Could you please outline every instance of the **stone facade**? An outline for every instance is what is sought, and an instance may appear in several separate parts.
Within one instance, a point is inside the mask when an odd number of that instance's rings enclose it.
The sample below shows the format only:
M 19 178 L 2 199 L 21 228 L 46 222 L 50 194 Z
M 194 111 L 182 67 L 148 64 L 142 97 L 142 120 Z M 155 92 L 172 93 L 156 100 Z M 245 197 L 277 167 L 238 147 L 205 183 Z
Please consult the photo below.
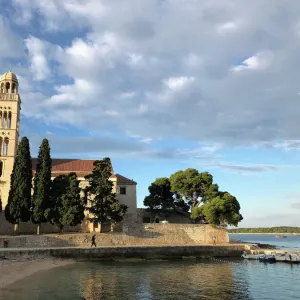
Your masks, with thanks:
M 6 204 L 10 187 L 10 177 L 13 167 L 19 135 L 20 114 L 21 106 L 21 99 L 18 93 L 18 81 L 16 76 L 12 73 L 8 72 L 1 77 L 0 84 L 0 147 L 0 195 L 3 208 Z

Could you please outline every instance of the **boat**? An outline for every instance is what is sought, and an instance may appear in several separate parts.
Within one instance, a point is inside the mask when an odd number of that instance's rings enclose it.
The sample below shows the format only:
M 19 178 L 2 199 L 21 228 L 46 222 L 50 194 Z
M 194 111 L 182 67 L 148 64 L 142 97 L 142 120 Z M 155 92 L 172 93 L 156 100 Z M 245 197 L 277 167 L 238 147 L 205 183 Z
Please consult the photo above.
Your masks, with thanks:
M 282 254 L 276 253 L 271 253 L 274 255 L 276 262 L 280 262 L 293 263 L 300 263 L 300 258 L 297 254 L 291 253 L 286 253 Z
M 270 255 L 262 254 L 250 254 L 249 256 L 245 250 L 242 255 L 242 258 L 249 260 L 257 260 L 261 262 L 267 262 L 271 263 L 276 262 L 275 257 L 275 255 L 271 254 Z
M 259 259 L 259 261 L 263 262 L 274 263 L 276 262 L 275 256 L 271 254 L 263 254 Z
M 276 235 L 276 238 L 287 238 L 287 236 L 285 235 Z

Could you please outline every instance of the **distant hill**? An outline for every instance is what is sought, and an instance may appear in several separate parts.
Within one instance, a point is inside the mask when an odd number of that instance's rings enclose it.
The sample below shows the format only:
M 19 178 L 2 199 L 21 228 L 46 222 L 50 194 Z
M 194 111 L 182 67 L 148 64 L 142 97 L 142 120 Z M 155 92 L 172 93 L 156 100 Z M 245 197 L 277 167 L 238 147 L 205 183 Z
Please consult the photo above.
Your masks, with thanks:
M 299 233 L 300 235 L 300 227 L 294 227 L 284 226 L 280 226 L 282 227 L 278 227 L 252 228 L 243 228 L 229 229 L 228 232 L 231 233 Z

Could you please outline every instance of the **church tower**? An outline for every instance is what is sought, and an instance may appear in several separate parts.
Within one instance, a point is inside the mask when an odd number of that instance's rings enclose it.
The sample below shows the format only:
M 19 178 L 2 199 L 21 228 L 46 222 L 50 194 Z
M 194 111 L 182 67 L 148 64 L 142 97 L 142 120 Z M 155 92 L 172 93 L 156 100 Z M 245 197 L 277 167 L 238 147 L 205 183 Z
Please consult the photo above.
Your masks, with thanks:
M 11 72 L 7 72 L 1 77 L 0 84 L 0 194 L 2 205 L 2 209 L 4 209 L 7 203 L 10 186 L 10 178 L 12 171 L 18 143 L 20 118 L 21 100 L 18 91 L 18 81 L 16 75 Z

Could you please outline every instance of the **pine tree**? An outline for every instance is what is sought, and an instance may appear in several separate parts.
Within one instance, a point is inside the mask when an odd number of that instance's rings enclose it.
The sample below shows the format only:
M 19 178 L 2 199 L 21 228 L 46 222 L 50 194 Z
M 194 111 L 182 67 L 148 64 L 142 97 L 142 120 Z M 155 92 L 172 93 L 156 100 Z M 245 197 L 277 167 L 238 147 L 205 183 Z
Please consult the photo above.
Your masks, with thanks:
M 39 152 L 37 161 L 36 172 L 34 180 L 33 208 L 32 219 L 33 223 L 38 224 L 37 230 L 37 234 L 40 234 L 41 227 L 41 223 L 48 221 L 45 216 L 45 211 L 50 205 L 49 201 L 51 182 L 51 167 L 52 161 L 50 155 L 50 146 L 48 140 L 44 139 L 41 144 Z
M 71 173 L 68 175 L 61 175 L 55 178 L 52 183 L 50 200 L 51 204 L 51 208 L 46 210 L 45 215 L 50 223 L 57 226 L 60 232 L 62 232 L 65 225 L 74 226 L 78 225 L 83 221 L 84 217 L 84 203 L 80 196 L 81 189 L 79 186 L 80 181 L 76 179 L 77 177 L 76 173 Z
M 90 204 L 87 208 L 91 214 L 89 218 L 90 222 L 97 222 L 101 224 L 101 231 L 102 233 L 103 224 L 108 221 L 113 223 L 118 222 L 122 220 L 127 210 L 127 206 L 120 204 L 116 198 L 116 194 L 112 193 L 113 183 L 109 179 L 111 175 L 111 162 L 109 158 L 105 158 L 102 160 L 94 162 L 94 168 L 91 174 L 85 177 L 89 184 L 85 189 L 85 194 Z
M 31 197 L 32 181 L 32 164 L 31 160 L 30 151 L 29 141 L 27 137 L 23 137 L 20 142 L 18 146 L 17 153 L 14 163 L 13 170 L 11 176 L 10 188 L 7 205 L 5 209 L 5 216 L 7 221 L 15 225 L 14 232 L 18 232 L 19 221 L 26 222 L 30 220 Z

